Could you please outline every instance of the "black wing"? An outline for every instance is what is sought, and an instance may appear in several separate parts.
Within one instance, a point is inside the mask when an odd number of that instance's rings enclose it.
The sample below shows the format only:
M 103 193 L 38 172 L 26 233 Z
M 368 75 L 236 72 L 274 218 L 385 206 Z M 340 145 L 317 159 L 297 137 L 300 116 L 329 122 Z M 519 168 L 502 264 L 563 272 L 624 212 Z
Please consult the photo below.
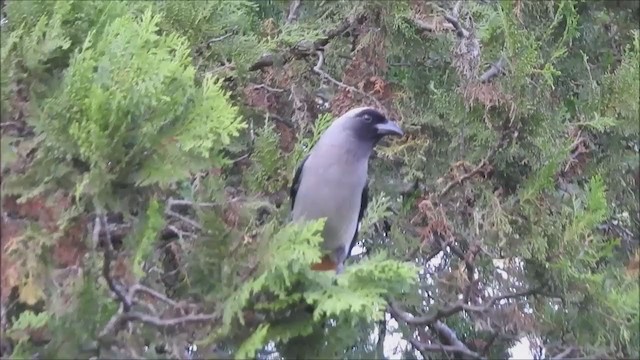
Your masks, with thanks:
M 368 206 L 368 181 L 367 181 L 362 191 L 360 208 L 358 218 L 358 226 L 357 226 L 351 243 L 346 257 L 349 257 L 353 248 L 357 242 L 358 228 L 360 225 L 363 218 L 365 212 Z
M 293 210 L 297 193 L 298 190 L 300 185 L 300 178 L 303 167 L 305 163 L 309 156 L 310 155 L 306 155 L 303 159 L 300 164 L 295 171 L 289 193 L 291 202 L 291 210 Z

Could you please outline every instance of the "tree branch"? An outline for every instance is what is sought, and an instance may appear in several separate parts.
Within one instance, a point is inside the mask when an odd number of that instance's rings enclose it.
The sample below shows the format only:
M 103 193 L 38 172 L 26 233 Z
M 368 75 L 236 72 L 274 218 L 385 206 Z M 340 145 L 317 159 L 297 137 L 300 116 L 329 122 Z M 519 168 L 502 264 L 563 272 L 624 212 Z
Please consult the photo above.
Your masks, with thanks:
M 499 141 L 491 148 L 489 150 L 485 156 L 477 166 L 470 172 L 449 182 L 436 196 L 437 199 L 441 199 L 451 191 L 455 187 L 462 184 L 476 175 L 482 172 L 485 166 L 486 166 L 490 163 L 497 153 L 497 152 L 501 150 L 506 146 L 509 139 L 509 135 L 512 133 L 516 133 L 511 129 L 506 129 L 502 134 Z
M 490 68 L 486 71 L 478 78 L 481 83 L 485 83 L 497 76 L 505 73 L 504 68 L 506 64 L 506 58 L 503 54 L 496 63 L 491 64 Z
M 446 14 L 445 13 L 444 18 L 452 25 L 456 32 L 456 36 L 460 38 L 466 38 L 469 36 L 469 32 L 462 27 L 457 19 L 450 15 Z
M 469 357 L 476 358 L 482 358 L 482 356 L 475 352 L 470 350 L 463 342 L 458 339 L 456 334 L 453 330 L 443 323 L 439 321 L 430 326 L 434 332 L 438 334 L 438 336 L 444 340 L 443 342 L 447 344 L 442 347 L 447 346 L 452 347 L 451 352 L 461 354 Z
M 123 321 L 138 321 L 151 326 L 161 329 L 172 328 L 178 326 L 196 322 L 205 322 L 217 320 L 220 316 L 216 314 L 194 314 L 173 318 L 165 319 L 161 319 L 157 316 L 153 316 L 134 311 L 128 313 L 122 314 L 121 319 Z
M 468 357 L 475 359 L 483 359 L 485 358 L 476 353 L 472 351 L 462 343 L 458 339 L 457 345 L 431 344 L 425 344 L 413 338 L 409 338 L 410 343 L 420 352 L 425 359 L 429 358 L 426 353 L 429 352 L 456 353 L 462 354 Z
M 483 306 L 474 305 L 470 305 L 460 300 L 449 306 L 442 309 L 437 309 L 435 314 L 427 316 L 416 316 L 400 309 L 397 303 L 393 302 L 393 301 L 389 303 L 389 310 L 395 318 L 396 316 L 402 321 L 410 325 L 432 325 L 438 321 L 462 311 L 477 313 L 483 313 L 489 310 L 498 302 L 503 300 L 521 297 L 528 296 L 538 293 L 541 288 L 537 287 L 535 288 L 493 297 Z
M 325 36 L 313 42 L 306 40 L 302 40 L 282 54 L 284 64 L 290 61 L 295 57 L 311 56 L 315 52 L 324 48 L 330 41 L 344 33 L 357 22 L 361 21 L 363 17 L 362 15 L 358 15 L 347 18 L 336 27 L 325 32 Z M 249 67 L 249 71 L 256 71 L 273 65 L 277 56 L 273 54 L 266 54 L 261 57 Z
M 116 334 L 124 323 L 136 321 L 162 329 L 195 322 L 217 321 L 220 317 L 219 313 L 207 314 L 192 314 L 166 319 L 156 315 L 147 314 L 132 310 L 134 304 L 142 306 L 152 311 L 156 308 L 136 297 L 139 293 L 143 293 L 166 304 L 172 309 L 180 309 L 180 305 L 163 294 L 139 283 L 133 285 L 125 292 L 121 287 L 117 285 L 111 274 L 111 264 L 114 258 L 114 250 L 111 241 L 111 237 L 106 217 L 101 212 L 97 212 L 94 223 L 93 234 L 94 243 L 99 243 L 99 238 L 102 227 L 106 229 L 106 239 L 102 243 L 104 250 L 104 258 L 102 270 L 102 274 L 110 290 L 115 296 L 120 304 L 118 311 L 111 317 L 98 336 L 98 344 L 104 345 L 108 343 L 107 338 L 110 334 Z M 170 198 L 168 202 L 169 206 L 178 204 L 185 205 L 200 206 L 216 204 L 197 204 L 180 200 L 175 200 Z
M 105 227 L 106 239 L 102 243 L 104 250 L 104 256 L 103 261 L 102 274 L 110 290 L 118 299 L 121 302 L 124 312 L 130 311 L 132 304 L 131 300 L 125 295 L 123 290 L 117 285 L 111 275 L 111 264 L 114 258 L 114 251 L 110 232 L 107 224 L 106 217 L 100 211 L 95 218 L 93 233 L 93 239 L 94 243 L 99 243 L 99 235 L 102 227 Z
M 207 41 L 207 45 L 211 45 L 214 43 L 219 42 L 235 34 L 235 29 L 228 33 L 215 38 L 213 38 Z

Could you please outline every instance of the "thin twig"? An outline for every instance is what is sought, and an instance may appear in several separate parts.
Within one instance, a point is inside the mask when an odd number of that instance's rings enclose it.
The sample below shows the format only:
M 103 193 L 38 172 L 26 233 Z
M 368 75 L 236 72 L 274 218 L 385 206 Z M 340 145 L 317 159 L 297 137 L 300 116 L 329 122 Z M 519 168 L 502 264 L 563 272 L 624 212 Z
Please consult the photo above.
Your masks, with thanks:
M 314 41 L 310 50 L 307 46 L 300 46 L 309 42 L 308 40 L 302 40 L 282 54 L 281 57 L 284 65 L 295 58 L 294 54 L 298 57 L 302 57 L 312 55 L 314 51 L 324 48 L 330 41 L 344 33 L 363 17 L 361 13 L 356 15 L 350 16 L 335 27 L 326 31 L 324 37 Z M 275 59 L 279 57 L 269 53 L 268 54 L 264 54 L 249 67 L 249 71 L 256 71 L 274 65 Z M 306 49 L 303 51 L 300 49 Z
M 497 153 L 505 147 L 509 139 L 509 135 L 516 132 L 511 129 L 508 129 L 503 132 L 499 141 L 490 149 L 486 155 L 476 167 L 470 172 L 449 182 L 436 196 L 436 198 L 441 199 L 446 195 L 456 186 L 462 184 L 476 175 L 482 172 L 485 167 L 490 164 L 490 163 Z
M 175 302 L 157 291 L 145 286 L 141 284 L 134 284 L 129 290 L 129 295 L 132 299 L 138 292 L 142 292 L 147 294 L 159 300 L 160 300 L 173 307 L 177 307 L 179 305 Z
M 552 360 L 559 360 L 567 358 L 571 353 L 575 350 L 574 347 L 568 347 L 563 351 L 555 356 L 551 357 Z
M 236 32 L 232 31 L 231 32 L 215 38 L 213 38 L 207 41 L 207 45 L 210 45 L 214 43 L 219 42 L 233 35 Z
M 120 287 L 115 282 L 111 275 L 111 264 L 114 259 L 114 251 L 110 231 L 107 224 L 106 217 L 100 213 L 95 217 L 93 236 L 94 236 L 93 241 L 97 243 L 99 242 L 99 236 L 101 227 L 105 228 L 106 239 L 103 243 L 104 251 L 104 257 L 103 261 L 102 274 L 109 288 L 122 304 L 124 313 L 130 311 L 132 304 Z
M 195 207 L 214 207 L 219 206 L 221 205 L 217 203 L 199 202 L 194 202 L 189 200 L 179 199 L 175 199 L 170 197 L 167 201 L 167 204 L 170 208 L 176 205 L 185 205 Z
M 285 90 L 283 89 L 275 88 L 268 86 L 264 84 L 249 84 L 251 85 L 253 89 L 261 89 L 261 88 L 265 89 L 269 91 L 276 92 L 284 92 Z
M 358 93 L 370 99 L 375 102 L 376 106 L 380 109 L 384 108 L 380 102 L 372 96 L 356 88 L 346 84 L 337 80 L 332 77 L 321 68 L 324 64 L 324 55 L 323 51 L 316 51 L 317 57 L 318 55 L 318 60 L 316 66 L 314 66 L 313 71 L 315 72 L 323 78 L 342 88 L 346 89 L 350 91 Z

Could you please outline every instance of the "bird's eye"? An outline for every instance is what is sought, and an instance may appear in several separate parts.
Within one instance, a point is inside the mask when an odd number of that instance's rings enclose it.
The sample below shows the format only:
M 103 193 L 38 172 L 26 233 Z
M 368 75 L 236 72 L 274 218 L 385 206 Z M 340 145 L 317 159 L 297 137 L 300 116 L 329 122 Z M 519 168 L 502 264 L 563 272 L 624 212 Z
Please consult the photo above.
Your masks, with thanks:
M 366 123 L 370 123 L 372 120 L 373 119 L 369 116 L 367 115 L 363 117 L 363 119 Z

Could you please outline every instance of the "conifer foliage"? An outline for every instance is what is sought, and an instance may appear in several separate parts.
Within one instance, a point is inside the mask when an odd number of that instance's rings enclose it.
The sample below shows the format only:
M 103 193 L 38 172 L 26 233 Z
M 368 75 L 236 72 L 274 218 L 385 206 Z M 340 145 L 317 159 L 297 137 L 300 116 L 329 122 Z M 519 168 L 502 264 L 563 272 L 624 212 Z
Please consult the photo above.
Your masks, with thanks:
M 636 358 L 640 355 L 639 316 L 640 157 L 640 6 L 630 1 L 323 1 L 109 1 L 87 0 L 31 1 L 3 0 L 0 57 L 2 202 L 1 264 L 2 356 L 9 358 L 239 358 L 508 358 L 514 346 L 527 340 L 534 358 Z M 357 245 L 342 274 L 315 272 L 309 266 L 320 258 L 322 219 L 305 225 L 290 225 L 288 190 L 294 170 L 333 119 L 351 107 L 373 105 L 400 122 L 407 135 L 381 145 L 370 162 L 370 198 Z

